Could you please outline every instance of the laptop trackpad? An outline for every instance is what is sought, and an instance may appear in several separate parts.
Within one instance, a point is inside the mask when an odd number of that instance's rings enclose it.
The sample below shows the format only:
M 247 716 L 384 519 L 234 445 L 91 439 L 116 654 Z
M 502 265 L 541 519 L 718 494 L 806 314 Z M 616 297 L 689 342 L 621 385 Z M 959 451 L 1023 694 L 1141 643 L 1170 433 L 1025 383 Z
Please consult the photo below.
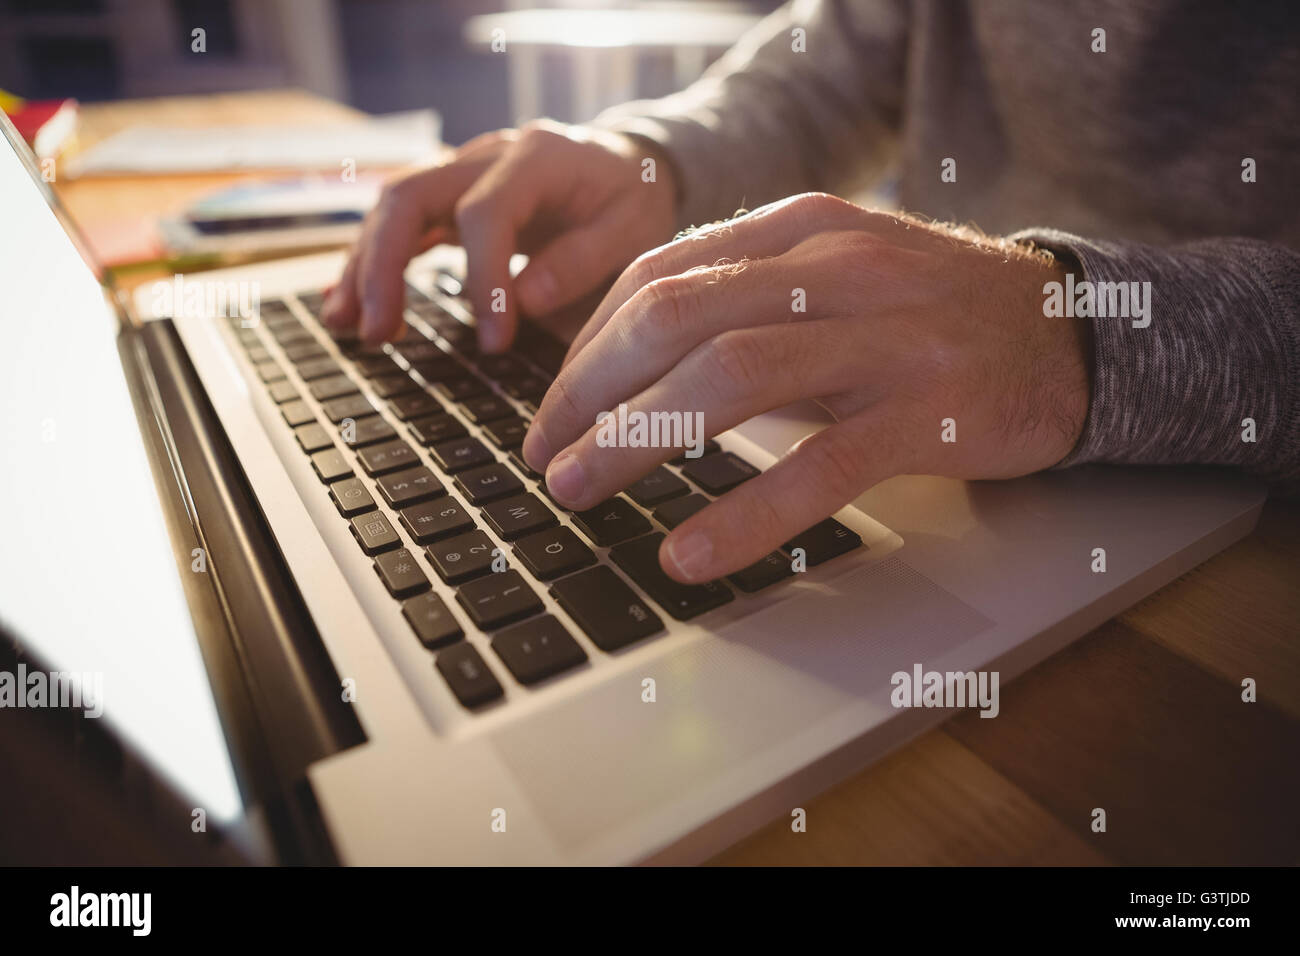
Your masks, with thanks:
M 653 826 L 653 816 L 677 823 L 708 820 L 710 803 L 727 794 L 731 805 L 772 782 L 772 771 L 789 774 L 845 741 L 834 740 L 830 720 L 848 715 L 859 734 L 893 713 L 889 701 L 890 675 L 933 658 L 990 627 L 991 621 L 894 556 L 851 572 L 651 662 L 600 687 L 492 735 L 499 758 L 515 774 L 554 839 L 570 854 L 620 837 L 618 830 L 638 823 Z M 584 799 L 574 800 L 571 780 L 586 780 Z M 643 700 L 646 678 L 654 679 L 655 702 Z

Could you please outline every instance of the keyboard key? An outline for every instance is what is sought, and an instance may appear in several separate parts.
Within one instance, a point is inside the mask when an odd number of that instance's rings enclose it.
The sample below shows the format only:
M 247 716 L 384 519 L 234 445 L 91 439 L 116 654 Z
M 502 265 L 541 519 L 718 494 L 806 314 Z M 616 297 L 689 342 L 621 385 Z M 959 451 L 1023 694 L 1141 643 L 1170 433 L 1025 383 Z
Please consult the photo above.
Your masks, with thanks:
M 283 347 L 286 357 L 292 362 L 297 363 L 327 357 L 328 353 L 318 342 L 313 339 L 291 344 Z
M 706 457 L 721 452 L 721 447 L 713 438 L 705 441 L 702 450 L 701 457 Z M 680 466 L 684 464 L 688 461 L 698 460 L 700 459 L 688 459 L 684 453 L 670 460 L 670 463 L 676 466 Z
M 411 447 L 401 440 L 394 440 L 358 450 L 357 456 L 368 475 L 375 476 L 419 464 L 418 457 Z
M 487 377 L 501 381 L 520 378 L 530 374 L 531 370 L 518 356 L 509 353 L 480 356 L 475 363 L 478 370 Z
M 509 455 L 509 461 L 518 471 L 526 477 L 536 481 L 541 481 L 543 476 L 528 466 L 518 449 L 511 451 Z
M 741 590 L 750 593 L 755 592 L 794 575 L 789 557 L 778 551 L 769 554 L 759 561 L 729 576 L 728 580 Z
M 495 461 L 494 457 L 488 449 L 474 438 L 465 437 L 436 444 L 431 448 L 432 456 L 441 469 L 450 474 Z
M 318 344 L 315 336 L 309 331 L 299 326 L 288 326 L 290 327 L 272 328 L 271 333 L 273 338 L 284 348 L 296 345 L 307 344 Z
M 439 596 L 430 591 L 403 602 L 402 611 L 404 616 L 425 648 L 433 649 L 459 640 L 463 635 L 463 631 L 450 610 Z
M 332 358 L 325 357 L 311 359 L 298 363 L 297 368 L 298 373 L 303 379 L 308 381 L 340 374 L 342 370 Z
M 312 454 L 311 459 L 313 467 L 322 481 L 328 484 L 343 478 L 352 476 L 354 473 L 352 468 L 342 454 L 336 447 Z
M 378 376 L 370 379 L 370 384 L 375 393 L 382 399 L 390 399 L 403 394 L 421 390 L 420 386 L 409 375 L 401 374 Z
M 339 481 L 330 486 L 330 495 L 341 515 L 348 518 L 374 510 L 376 505 L 370 493 L 362 482 L 354 477 Z
M 620 545 L 610 550 L 611 559 L 671 615 L 680 620 L 686 620 L 731 601 L 734 595 L 723 583 L 715 581 L 700 585 L 682 584 L 668 577 L 659 564 L 658 553 L 664 534 L 655 533 Z
M 466 430 L 459 420 L 448 414 L 442 413 L 413 421 L 408 423 L 412 435 L 423 445 L 430 446 L 466 435 Z
M 345 418 L 359 419 L 374 414 L 376 410 L 368 398 L 360 394 L 352 394 L 322 402 L 322 407 L 330 421 L 336 424 L 341 423 Z
M 317 291 L 298 293 L 297 297 L 302 305 L 314 316 L 318 315 L 323 305 L 325 296 L 323 292 Z
M 397 397 L 390 402 L 390 407 L 400 420 L 407 421 L 443 412 L 443 407 L 434 397 L 423 391 L 417 391 Z
M 297 427 L 315 421 L 315 415 L 311 408 L 304 402 L 300 400 L 294 400 L 281 405 L 281 413 L 286 422 L 292 427 Z
M 235 332 L 236 338 L 245 349 L 252 349 L 260 346 L 261 341 L 255 331 L 251 329 L 247 329 L 237 328 Z
M 486 424 L 483 428 L 484 432 L 492 443 L 498 448 L 503 450 L 516 448 L 521 446 L 528 427 L 527 423 L 512 412 L 511 416 Z
M 551 586 L 550 592 L 559 604 L 582 629 L 597 647 L 608 652 L 659 632 L 664 626 L 661 618 L 652 610 L 607 566 L 600 565 L 564 578 Z
M 545 394 L 551 383 L 550 379 L 534 374 L 515 379 L 502 382 L 502 388 L 510 397 L 520 400 L 539 399 Z
M 470 504 L 480 507 L 487 503 L 520 493 L 524 490 L 523 484 L 515 474 L 499 462 L 489 465 L 457 473 L 455 480 L 457 489 L 468 499 Z
M 322 425 L 314 421 L 295 428 L 294 433 L 299 444 L 306 453 L 311 454 L 333 446 L 332 438 Z
M 255 346 L 248 349 L 247 354 L 250 361 L 256 364 L 261 364 L 272 360 L 271 353 L 261 346 Z
M 353 359 L 354 366 L 361 375 L 368 377 L 372 377 L 400 373 L 400 368 L 388 354 L 359 356 Z
M 282 380 L 277 382 L 271 383 L 268 387 L 268 391 L 273 400 L 278 404 L 281 404 L 299 399 L 299 394 L 294 384 L 286 380 Z
M 804 549 L 808 566 L 813 566 L 860 547 L 862 543 L 860 536 L 839 522 L 831 518 L 827 518 L 800 534 L 781 547 L 788 555 L 796 547 Z
M 596 563 L 594 554 L 571 529 L 561 526 L 534 533 L 520 539 L 513 546 L 514 553 L 531 573 L 540 580 L 550 580 Z
M 544 607 L 541 601 L 533 592 L 518 571 L 508 570 L 501 573 L 492 573 L 464 585 L 458 589 L 457 599 L 476 625 L 483 630 L 491 630 L 523 619 L 542 612 Z
M 447 355 L 438 345 L 419 335 L 419 337 L 407 337 L 394 345 L 394 351 L 412 364 L 423 361 L 448 359 Z
M 402 509 L 399 514 L 401 522 L 418 544 L 424 544 L 475 529 L 475 523 L 464 507 L 454 500 L 445 497 L 437 501 L 427 502 Z
M 396 432 L 388 422 L 378 415 L 370 415 L 359 420 L 345 419 L 340 425 L 340 434 L 346 444 L 353 448 L 362 447 L 391 439 L 396 436 Z
M 437 654 L 436 666 L 461 704 L 467 708 L 479 706 L 501 697 L 504 691 L 475 648 L 466 642 L 454 644 Z
M 533 494 L 524 494 L 514 496 L 483 508 L 483 515 L 489 526 L 500 537 L 508 541 L 559 523 L 554 514 Z
M 373 555 L 399 547 L 401 543 L 400 538 L 385 514 L 377 511 L 370 514 L 359 515 L 351 519 L 351 530 L 367 555 Z
M 465 415 L 475 424 L 480 424 L 516 415 L 514 407 L 508 402 L 496 395 L 487 395 L 463 401 L 460 406 Z
M 494 636 L 491 643 L 492 648 L 519 682 L 526 686 L 582 664 L 588 660 L 587 654 L 554 616 L 548 614 L 503 630 Z
M 759 474 L 759 469 L 730 452 L 725 452 L 687 461 L 682 467 L 682 474 L 709 494 L 720 495 Z
M 603 547 L 609 547 L 652 530 L 649 521 L 625 499 L 616 496 L 587 511 L 574 513 L 574 520 L 582 531 L 596 544 Z
M 439 334 L 455 351 L 464 356 L 471 357 L 478 354 L 477 335 L 473 328 L 459 324 L 452 326 L 439 327 Z
M 410 368 L 429 384 L 433 384 L 464 375 L 464 367 L 458 362 L 445 354 L 440 357 L 413 362 Z
M 427 576 L 422 572 L 414 555 L 407 548 L 401 548 L 376 557 L 374 564 L 376 571 L 390 593 L 396 598 L 404 598 L 429 589 L 430 585 Z
M 626 492 L 635 502 L 643 507 L 651 508 L 665 501 L 687 494 L 690 490 L 685 481 L 673 474 L 661 465 L 628 488 Z
M 460 402 L 470 398 L 486 394 L 488 390 L 487 385 L 477 378 L 467 376 L 462 376 L 438 382 L 434 387 L 434 391 L 443 398 L 453 402 Z
M 386 501 L 394 508 L 400 508 L 446 494 L 443 486 L 427 467 L 420 466 L 381 476 L 376 482 Z
M 428 546 L 426 550 L 430 560 L 441 578 L 448 584 L 458 584 L 490 572 L 493 559 L 494 545 L 484 532 L 476 530 L 447 539 Z
M 280 366 L 274 361 L 267 361 L 255 365 L 255 369 L 263 382 L 271 382 L 285 378 L 286 374 Z
M 694 493 L 689 496 L 668 501 L 659 506 L 653 513 L 654 519 L 670 530 L 677 527 L 710 503 L 710 499 L 698 493 Z
M 356 385 L 347 375 L 339 374 L 316 380 L 309 384 L 309 390 L 315 399 L 322 402 L 359 391 Z

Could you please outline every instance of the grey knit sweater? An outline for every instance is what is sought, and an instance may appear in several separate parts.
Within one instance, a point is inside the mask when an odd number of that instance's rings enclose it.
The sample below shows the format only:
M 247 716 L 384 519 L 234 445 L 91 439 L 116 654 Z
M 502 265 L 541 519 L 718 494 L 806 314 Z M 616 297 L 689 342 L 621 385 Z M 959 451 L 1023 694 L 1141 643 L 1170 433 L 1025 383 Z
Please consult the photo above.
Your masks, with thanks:
M 899 204 L 909 211 L 1035 241 L 1069 262 L 1081 281 L 1152 283 L 1150 324 L 1094 315 L 1095 353 L 1090 411 L 1081 441 L 1063 465 L 1100 461 L 1155 464 L 1206 463 L 1240 468 L 1294 494 L 1300 483 L 1300 3 L 1203 3 L 1192 0 L 910 0 L 801 0 L 771 15 L 688 90 L 666 99 L 628 104 L 603 114 L 596 123 L 655 140 L 677 164 L 682 187 L 681 224 L 708 222 L 800 191 L 823 190 L 849 196 L 883 180 L 896 180 Z

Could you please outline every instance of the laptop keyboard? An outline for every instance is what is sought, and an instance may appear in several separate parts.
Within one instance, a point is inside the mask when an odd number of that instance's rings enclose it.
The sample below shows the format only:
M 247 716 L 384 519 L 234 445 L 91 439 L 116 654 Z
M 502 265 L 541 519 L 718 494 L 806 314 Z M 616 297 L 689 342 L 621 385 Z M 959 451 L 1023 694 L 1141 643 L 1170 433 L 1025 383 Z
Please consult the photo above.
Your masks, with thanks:
M 756 467 L 711 439 L 699 459 L 675 458 L 594 509 L 568 514 L 576 531 L 559 521 L 559 507 L 519 454 L 526 428 L 566 353 L 563 344 L 535 325 L 524 322 L 511 353 L 479 355 L 468 309 L 450 277 L 442 275 L 432 296 L 409 287 L 405 336 L 393 345 L 368 346 L 351 336 L 332 336 L 317 320 L 324 296 L 314 291 L 295 297 L 314 319 L 303 322 L 283 300 L 262 302 L 260 331 L 231 319 L 234 335 L 341 517 L 411 628 L 411 637 L 431 653 L 436 673 L 466 709 L 498 702 L 506 692 L 493 670 L 502 666 L 521 686 L 577 670 L 590 658 L 563 621 L 548 612 L 539 595 L 546 590 L 597 651 L 604 654 L 666 632 L 665 618 L 686 621 L 793 577 L 791 551 L 803 547 L 810 568 L 863 546 L 858 534 L 828 518 L 747 569 L 704 585 L 681 585 L 662 572 L 656 555 L 665 533 L 722 494 L 759 473 Z M 363 383 L 379 404 L 361 392 Z

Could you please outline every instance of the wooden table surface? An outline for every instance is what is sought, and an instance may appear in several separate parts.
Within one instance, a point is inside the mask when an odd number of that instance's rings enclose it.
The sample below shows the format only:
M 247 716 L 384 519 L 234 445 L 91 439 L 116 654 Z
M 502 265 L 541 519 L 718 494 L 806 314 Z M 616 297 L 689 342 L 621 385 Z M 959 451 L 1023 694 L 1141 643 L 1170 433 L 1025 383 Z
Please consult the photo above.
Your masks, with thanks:
M 1253 534 L 1004 687 L 998 720 L 979 720 L 975 712 L 962 713 L 806 804 L 808 831 L 795 834 L 784 816 L 712 860 L 725 865 L 829 864 L 1295 864 L 1300 862 L 1300 500 L 1270 500 Z M 82 147 L 130 123 L 210 124 L 328 122 L 359 115 L 345 107 L 293 90 L 115 103 L 82 107 Z M 101 221 L 175 212 L 204 192 L 249 177 L 243 174 L 90 178 L 56 185 L 75 217 Z M 1107 833 L 1091 832 L 1092 808 L 1107 810 Z M 1241 682 L 1248 676 L 1256 681 L 1258 702 L 1243 703 Z

